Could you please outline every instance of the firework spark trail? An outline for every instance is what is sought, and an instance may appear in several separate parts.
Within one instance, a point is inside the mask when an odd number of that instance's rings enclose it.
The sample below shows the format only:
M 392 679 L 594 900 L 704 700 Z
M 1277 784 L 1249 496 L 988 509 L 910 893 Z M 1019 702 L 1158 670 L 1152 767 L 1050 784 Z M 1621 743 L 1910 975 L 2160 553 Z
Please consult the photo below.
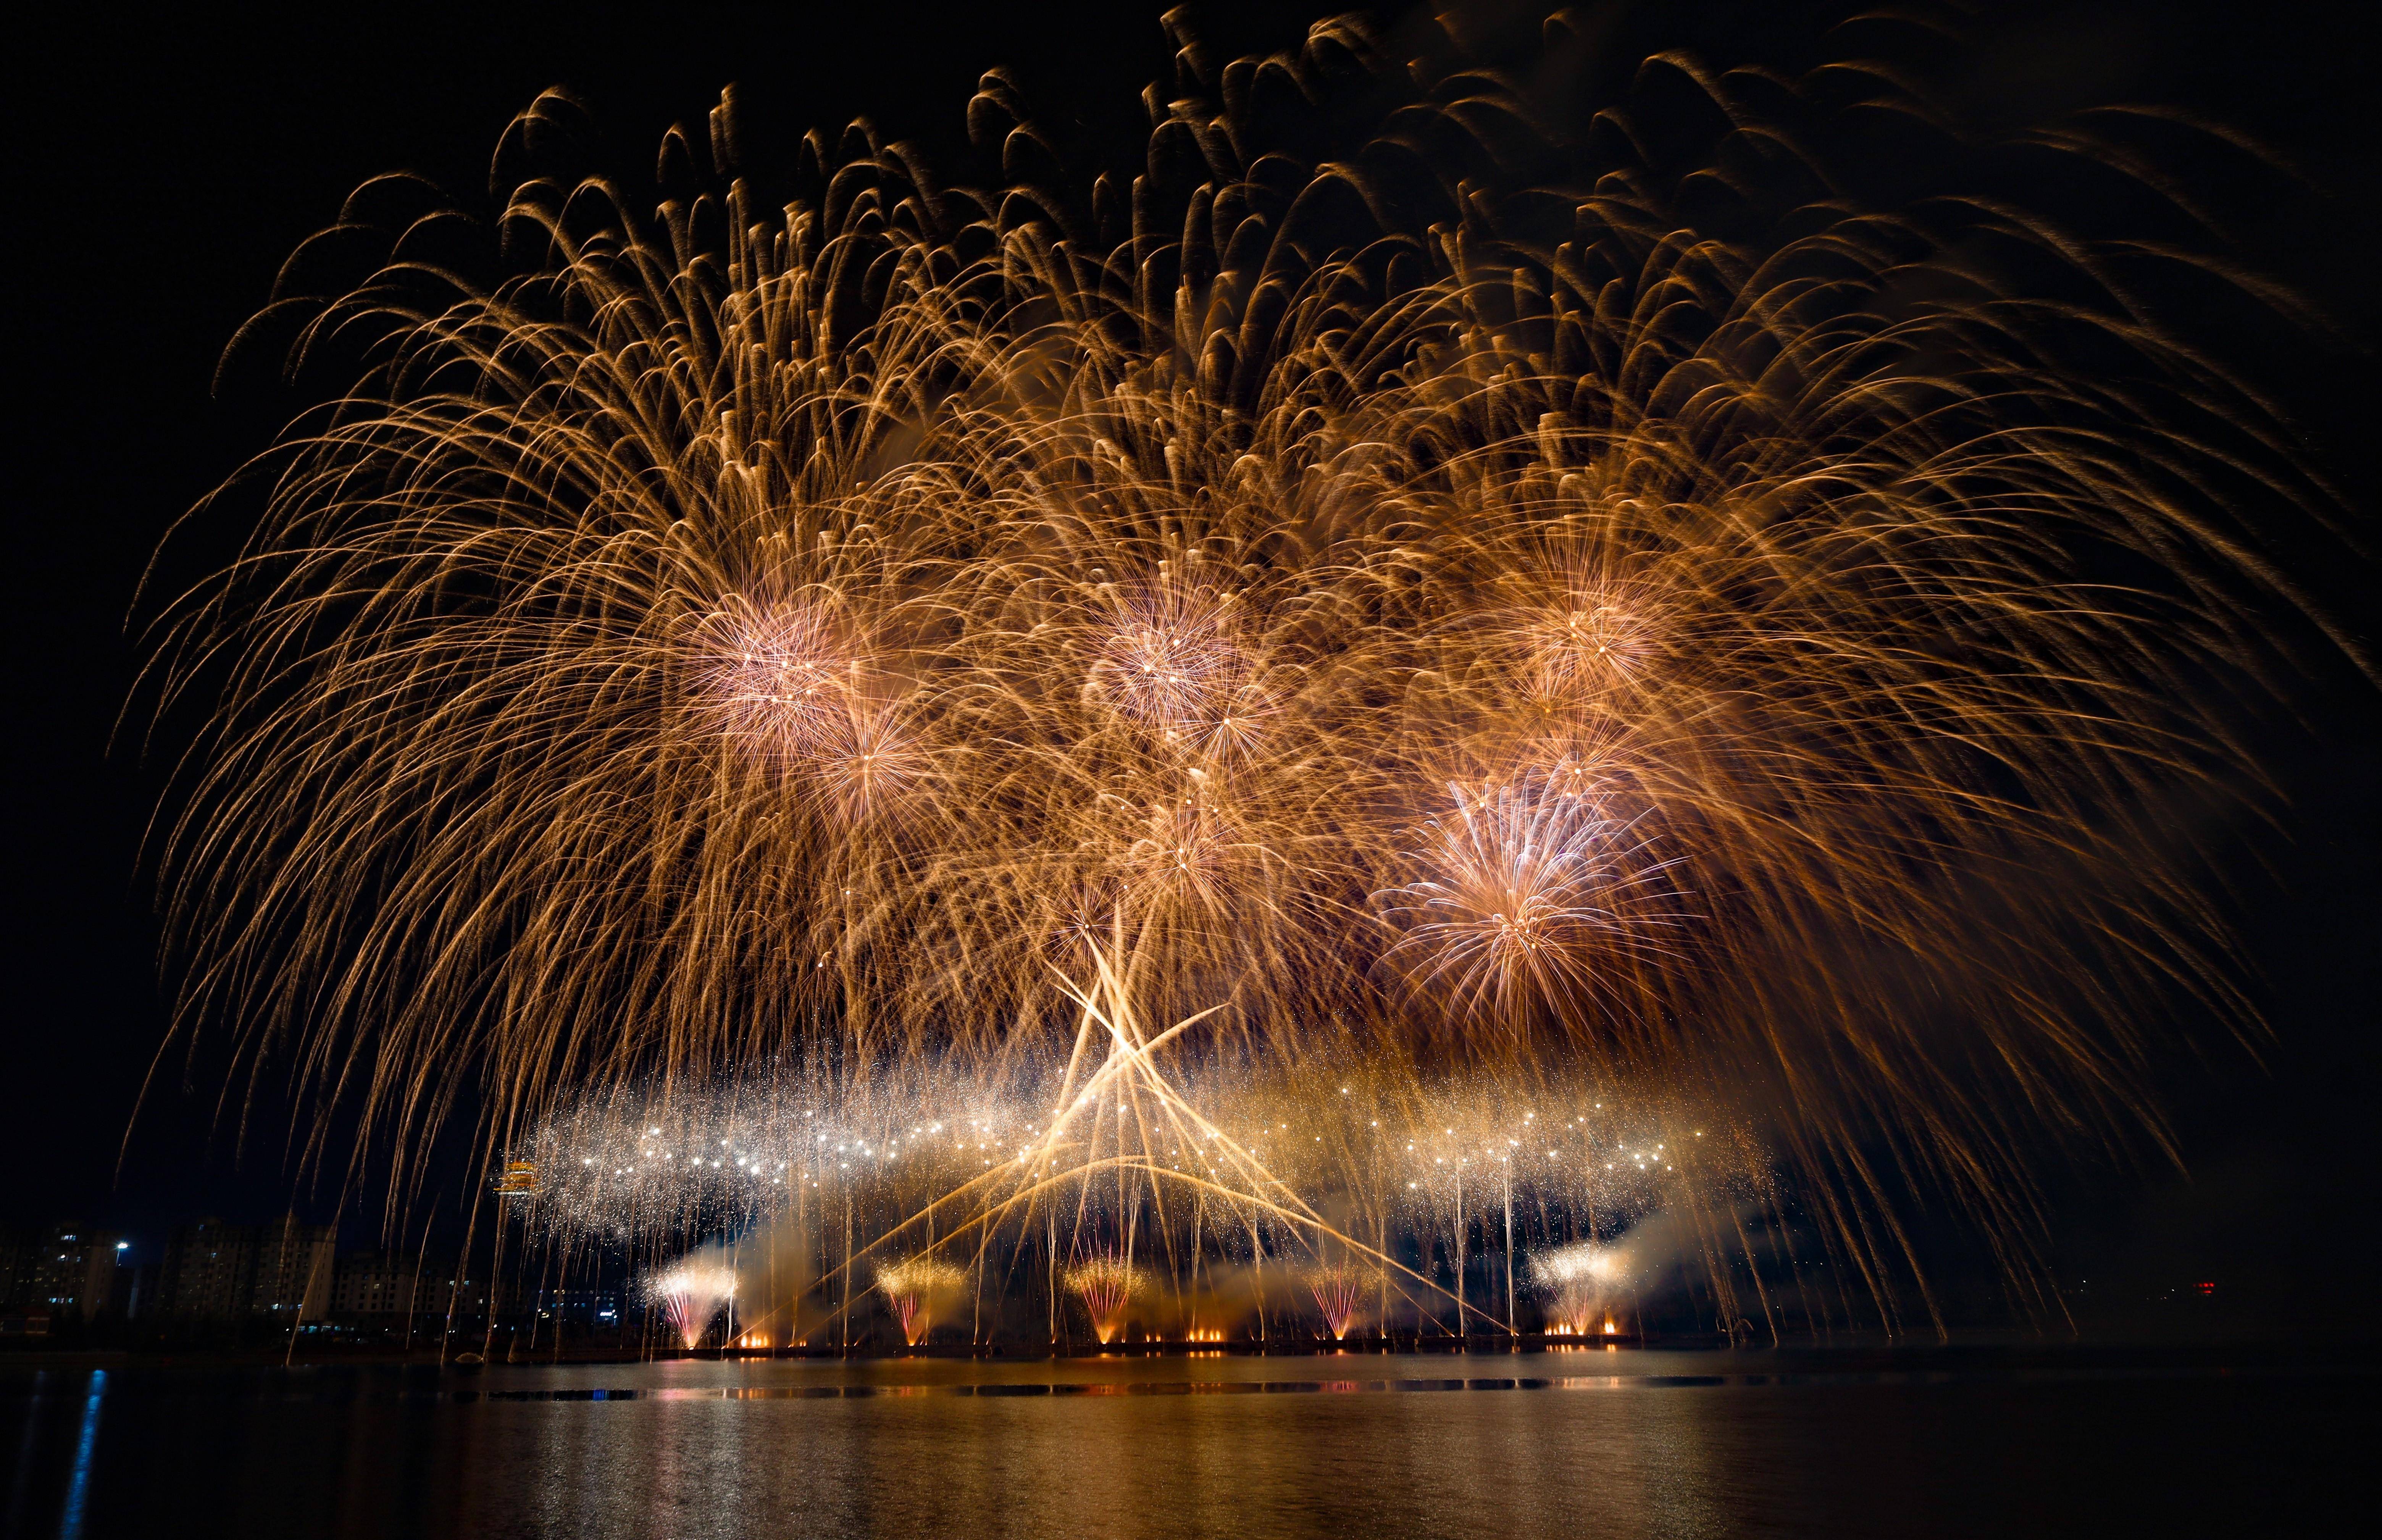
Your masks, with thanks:
M 1076 220 L 1064 188 L 927 191 L 901 154 L 807 151 L 811 192 L 769 207 L 734 172 L 646 217 L 607 185 L 520 176 L 502 220 L 512 277 L 483 285 L 411 262 L 277 300 L 254 334 L 298 320 L 293 359 L 362 357 L 354 385 L 240 480 L 266 503 L 245 559 L 165 611 L 154 689 L 219 696 L 158 838 L 185 975 L 183 1021 L 235 1015 L 243 1063 L 286 1052 L 323 1106 L 351 1093 L 397 1151 L 393 1214 L 445 1110 L 476 1090 L 485 1148 L 509 1149 L 589 1091 L 704 1085 L 791 1052 L 830 1051 L 849 1090 L 902 1066 L 1002 1092 L 1031 1064 L 1073 1052 L 1035 1159 L 1139 1164 L 1200 1132 L 1134 1021 L 1206 1020 L 1204 1055 L 1298 1076 L 1334 1053 L 1426 1087 L 1446 1072 L 1502 1075 L 1520 1096 L 1569 1073 L 1740 1110 L 1887 1301 L 1901 1241 L 1883 1168 L 1947 1189 L 2032 1278 L 2029 1130 L 2164 1137 L 2143 1090 L 2150 1004 L 2179 987 L 2241 1020 L 2210 905 L 2155 834 L 2164 789 L 2238 774 L 2245 758 L 2182 681 L 2271 658 L 2254 613 L 2283 579 L 2241 531 L 2236 503 L 2327 507 L 2270 413 L 2125 296 L 2125 247 L 1974 197 L 1888 211 L 1826 186 L 1820 132 L 1873 110 L 1878 76 L 1811 75 L 1786 110 L 1752 78 L 1695 77 L 1717 107 L 1802 157 L 1757 196 L 1694 155 L 1553 135 L 1448 39 L 1408 64 L 1340 20 L 1284 61 L 1178 82 L 1130 202 Z M 1259 108 L 1283 84 L 1361 127 L 1331 161 L 1292 153 Z M 1255 1154 L 1234 1152 L 1217 1185 L 1320 1222 Z M 549 93 L 509 134 L 501 168 L 579 111 Z M 989 76 L 970 124 L 1035 137 L 1006 83 Z M 413 221 L 396 181 L 359 192 L 352 226 Z M 2041 292 L 1971 263 L 1984 248 L 2023 254 Z M 1727 186 L 1739 206 L 1702 228 L 1688 205 Z

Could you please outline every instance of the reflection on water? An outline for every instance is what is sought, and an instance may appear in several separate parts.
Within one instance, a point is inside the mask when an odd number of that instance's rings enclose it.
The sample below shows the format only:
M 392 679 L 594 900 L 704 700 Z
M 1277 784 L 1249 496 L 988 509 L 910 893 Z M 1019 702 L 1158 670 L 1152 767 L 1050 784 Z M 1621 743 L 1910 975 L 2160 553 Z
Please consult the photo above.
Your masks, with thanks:
M 1837 1361 L 1751 1353 L 1505 1355 L 632 1364 L 452 1370 L 0 1369 L 0 1447 L 13 1451 L 6 1530 L 23 1534 L 695 1536 L 1139 1536 L 1319 1534 L 1691 1536 L 1755 1534 L 2108 1534 L 2155 1523 L 2169 1534 L 2267 1531 L 2314 1507 L 2350 1467 L 2349 1428 L 2372 1383 L 2365 1372 L 2239 1372 L 2234 1365 L 2063 1367 L 1966 1359 Z
M 61 1535 L 72 1540 L 82 1532 L 101 1411 L 104 1406 L 109 1372 L 95 1368 L 90 1374 L 86 1391 L 83 1414 L 60 1526 Z

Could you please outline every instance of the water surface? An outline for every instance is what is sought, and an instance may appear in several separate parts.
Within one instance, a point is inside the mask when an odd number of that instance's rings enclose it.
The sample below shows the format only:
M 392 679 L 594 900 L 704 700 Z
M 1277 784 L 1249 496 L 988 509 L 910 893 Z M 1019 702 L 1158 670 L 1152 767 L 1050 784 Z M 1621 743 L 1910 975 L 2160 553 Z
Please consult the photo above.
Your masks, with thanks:
M 2312 1530 L 2363 1458 L 2351 1439 L 2375 1382 L 2369 1364 L 2231 1357 L 1647 1351 L 1012 1361 L 919 1360 L 289 1370 L 151 1363 L 0 1369 L 0 1447 L 12 1452 L 1 1531 L 15 1535 L 709 1537 L 1098 1536 L 1109 1540 L 1207 1535 L 1581 1536 L 2230 1534 Z

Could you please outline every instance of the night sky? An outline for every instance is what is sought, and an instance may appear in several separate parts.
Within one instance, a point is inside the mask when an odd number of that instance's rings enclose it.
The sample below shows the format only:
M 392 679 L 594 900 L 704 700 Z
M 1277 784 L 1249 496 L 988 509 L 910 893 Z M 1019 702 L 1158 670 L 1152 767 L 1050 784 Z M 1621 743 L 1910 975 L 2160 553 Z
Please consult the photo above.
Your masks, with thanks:
M 927 10 L 881 6 L 670 6 L 608 21 L 588 7 L 189 8 L 155 23 L 121 10 L 63 6 L 14 29 L 11 346 L 17 362 L 8 481 L 8 918 L 0 1070 L 0 1225 L 76 1220 L 129 1230 L 140 1260 L 155 1260 L 168 1226 L 208 1210 L 252 1221 L 291 1202 L 285 1112 L 264 1095 L 239 1161 L 234 1119 L 215 1120 L 224 1058 L 171 1059 L 117 1159 L 168 1015 L 141 839 L 162 780 L 135 740 L 111 741 L 141 654 L 127 625 L 142 570 L 171 522 L 269 437 L 296 400 L 254 379 L 210 395 L 217 356 L 298 241 L 332 220 L 353 185 L 388 169 L 413 169 L 481 207 L 489 155 L 507 122 L 544 86 L 565 84 L 598 110 L 621 176 L 637 186 L 668 124 L 697 123 L 731 80 L 784 123 L 838 126 L 859 112 L 951 166 L 965 153 L 963 109 L 985 68 L 1011 66 L 1048 117 L 1079 123 L 1086 144 L 1138 144 L 1141 85 L 1165 76 L 1170 50 L 1154 6 L 1109 2 Z M 2218 1281 L 2229 1313 L 2335 1328 L 2354 1321 L 2376 1260 L 2368 1150 L 2374 1117 L 2377 693 L 2344 667 L 2322 662 L 2256 723 L 2277 785 L 2270 827 L 2179 813 L 2174 837 L 2211 850 L 2232 877 L 2244 945 L 2273 1028 L 2255 1057 L 2210 1024 L 2184 1017 L 2166 1078 L 2192 1174 L 2092 1162 L 2057 1168 L 2063 1283 L 2090 1276 L 2116 1316 L 2196 1280 Z M 2364 43 L 2329 6 L 2005 6 L 1979 49 L 1979 83 L 2020 114 L 2099 99 L 2171 102 L 2248 130 L 2280 150 L 2305 183 L 2266 196 L 2244 250 L 2332 314 L 2331 339 L 2292 358 L 2275 381 L 2372 535 L 2374 144 Z M 1793 24 L 1777 5 L 1638 7 L 1630 25 L 1649 41 L 1702 43 Z M 1209 6 L 1205 31 L 1221 57 L 1290 46 L 1328 6 Z M 2351 615 L 2372 564 L 2313 574 L 2325 598 Z M 301 1211 L 327 1218 L 329 1195 L 298 1193 Z

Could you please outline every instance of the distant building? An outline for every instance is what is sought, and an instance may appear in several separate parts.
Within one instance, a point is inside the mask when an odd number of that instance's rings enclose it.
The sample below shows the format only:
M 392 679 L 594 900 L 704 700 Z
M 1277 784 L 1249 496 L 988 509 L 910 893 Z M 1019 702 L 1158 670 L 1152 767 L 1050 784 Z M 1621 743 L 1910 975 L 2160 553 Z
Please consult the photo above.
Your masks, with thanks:
M 211 1216 L 178 1228 L 170 1238 L 161 1270 L 158 1302 L 159 1313 L 182 1322 L 233 1320 L 246 1313 L 254 1276 L 254 1228 L 229 1225 Z
M 5 1247 L 5 1295 L 0 1295 L 0 1303 L 44 1312 L 50 1316 L 91 1319 L 119 1304 L 118 1277 L 121 1237 L 117 1233 L 68 1223 L 34 1238 L 19 1238 Z
M 293 1214 L 257 1230 L 254 1272 L 249 1305 L 252 1313 L 319 1318 L 328 1312 L 335 1266 L 336 1231 L 334 1226 L 302 1225 Z
M 0 1309 L 25 1303 L 19 1292 L 20 1283 L 30 1279 L 30 1269 L 35 1253 L 36 1240 L 13 1230 L 0 1229 Z
M 129 1286 L 126 1292 L 125 1314 L 128 1320 L 154 1320 L 164 1315 L 161 1299 L 162 1263 L 153 1262 L 129 1268 Z
M 559 1288 L 542 1295 L 543 1312 L 566 1322 L 580 1322 L 596 1329 L 610 1329 L 620 1322 L 620 1293 L 617 1287 Z
M 331 1308 L 335 1266 L 335 1228 L 302 1224 L 293 1214 L 262 1226 L 232 1226 L 212 1217 L 178 1228 L 169 1242 L 157 1287 L 157 1312 L 181 1322 L 232 1321 L 252 1314 L 320 1317 Z
M 448 1271 L 434 1262 L 424 1273 L 414 1255 L 400 1251 L 371 1250 L 346 1253 L 338 1258 L 332 1289 L 330 1313 L 342 1319 L 417 1312 L 443 1312 L 452 1290 L 452 1278 L 441 1275 Z

